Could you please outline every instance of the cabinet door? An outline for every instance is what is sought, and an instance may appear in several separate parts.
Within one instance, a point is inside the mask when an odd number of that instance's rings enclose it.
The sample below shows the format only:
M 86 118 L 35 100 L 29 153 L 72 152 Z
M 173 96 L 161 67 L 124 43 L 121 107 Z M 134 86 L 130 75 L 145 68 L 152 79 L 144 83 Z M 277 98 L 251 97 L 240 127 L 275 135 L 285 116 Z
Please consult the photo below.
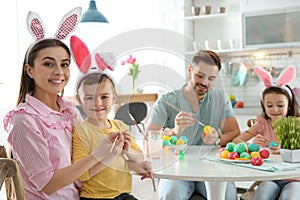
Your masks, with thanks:
M 196 46 L 204 49 L 208 48 L 214 50 L 227 50 L 235 48 L 240 48 L 241 41 L 242 35 L 241 16 L 239 10 L 239 0 L 227 1 L 217 1 L 207 0 L 205 1 L 187 1 L 185 8 L 185 35 L 191 38 L 197 45 L 186 50 L 192 52 L 196 50 Z M 192 12 L 192 7 L 200 7 L 200 13 L 198 16 L 194 16 Z M 211 6 L 211 13 L 205 15 L 203 7 L 205 6 Z M 219 13 L 218 10 L 219 7 L 225 7 L 225 13 Z M 235 42 L 235 45 L 232 43 Z

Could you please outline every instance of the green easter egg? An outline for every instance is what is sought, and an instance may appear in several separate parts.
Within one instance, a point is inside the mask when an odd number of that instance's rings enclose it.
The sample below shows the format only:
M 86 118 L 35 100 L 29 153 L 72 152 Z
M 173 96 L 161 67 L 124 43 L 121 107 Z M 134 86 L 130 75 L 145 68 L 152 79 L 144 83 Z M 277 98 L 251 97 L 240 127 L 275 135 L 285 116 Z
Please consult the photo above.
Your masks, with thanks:
M 226 148 L 229 152 L 233 152 L 235 149 L 235 145 L 236 147 L 235 143 L 231 142 L 229 142 L 228 144 L 227 142 Z
M 243 142 L 240 143 L 235 146 L 235 150 L 234 151 L 240 154 L 247 151 L 247 145 Z
M 260 148 L 258 144 L 252 143 L 251 142 L 248 146 L 249 151 L 252 152 L 258 152 Z
M 246 152 L 242 152 L 240 155 L 240 158 L 245 158 L 250 159 L 251 158 L 250 154 Z
M 167 140 L 163 140 L 163 146 L 171 146 L 172 145 L 170 141 Z
M 172 145 L 173 143 L 175 145 L 178 139 L 178 138 L 174 135 L 170 137 L 170 141 Z

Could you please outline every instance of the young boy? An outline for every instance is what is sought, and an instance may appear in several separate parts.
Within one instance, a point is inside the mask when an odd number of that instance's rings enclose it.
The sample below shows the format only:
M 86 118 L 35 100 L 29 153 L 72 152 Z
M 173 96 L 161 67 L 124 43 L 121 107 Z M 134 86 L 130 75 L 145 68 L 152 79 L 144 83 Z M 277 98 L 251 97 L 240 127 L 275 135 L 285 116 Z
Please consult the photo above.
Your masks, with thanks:
M 109 75 L 103 73 L 99 72 L 88 73 L 80 80 L 77 87 L 76 99 L 88 117 L 82 123 L 75 127 L 73 132 L 72 159 L 75 163 L 79 160 L 90 154 L 105 137 L 111 133 L 118 134 L 113 142 L 117 144 L 111 149 L 115 152 L 107 152 L 112 154 L 111 159 L 102 160 L 96 165 L 91 168 L 82 175 L 79 180 L 83 183 L 80 192 L 80 199 L 112 199 L 133 200 L 137 199 L 130 194 L 132 184 L 129 169 L 133 169 L 142 175 L 142 179 L 152 177 L 151 167 L 149 163 L 144 161 L 143 153 L 132 137 L 128 131 L 128 126 L 118 120 L 108 119 L 107 117 L 117 97 L 114 84 Z M 118 150 L 116 152 L 113 148 Z

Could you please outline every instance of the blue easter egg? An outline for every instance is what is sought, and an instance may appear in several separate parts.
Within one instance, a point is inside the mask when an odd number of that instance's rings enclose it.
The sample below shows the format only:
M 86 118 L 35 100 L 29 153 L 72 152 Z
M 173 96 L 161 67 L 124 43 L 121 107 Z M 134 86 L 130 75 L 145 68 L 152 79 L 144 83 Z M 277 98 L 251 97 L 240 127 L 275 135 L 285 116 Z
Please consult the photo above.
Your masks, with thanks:
M 272 141 L 269 143 L 269 147 L 277 147 L 278 145 L 276 142 Z

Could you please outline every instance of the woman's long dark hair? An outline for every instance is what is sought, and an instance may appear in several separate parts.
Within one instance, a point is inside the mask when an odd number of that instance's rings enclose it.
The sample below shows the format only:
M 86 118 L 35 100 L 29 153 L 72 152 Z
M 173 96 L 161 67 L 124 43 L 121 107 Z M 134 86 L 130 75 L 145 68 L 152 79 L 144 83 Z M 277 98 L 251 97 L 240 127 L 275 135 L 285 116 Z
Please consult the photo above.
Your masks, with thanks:
M 35 92 L 34 91 L 35 87 L 34 80 L 28 76 L 26 69 L 26 64 L 28 64 L 32 67 L 34 67 L 34 61 L 41 50 L 51 47 L 61 47 L 65 49 L 69 56 L 71 58 L 71 54 L 69 49 L 68 46 L 61 41 L 57 39 L 52 38 L 50 39 L 44 39 L 32 44 L 28 49 L 26 53 L 24 58 L 22 71 L 20 83 L 20 88 L 17 102 L 17 106 L 21 103 L 25 102 L 25 98 L 27 93 Z M 63 90 L 62 93 L 63 95 Z

